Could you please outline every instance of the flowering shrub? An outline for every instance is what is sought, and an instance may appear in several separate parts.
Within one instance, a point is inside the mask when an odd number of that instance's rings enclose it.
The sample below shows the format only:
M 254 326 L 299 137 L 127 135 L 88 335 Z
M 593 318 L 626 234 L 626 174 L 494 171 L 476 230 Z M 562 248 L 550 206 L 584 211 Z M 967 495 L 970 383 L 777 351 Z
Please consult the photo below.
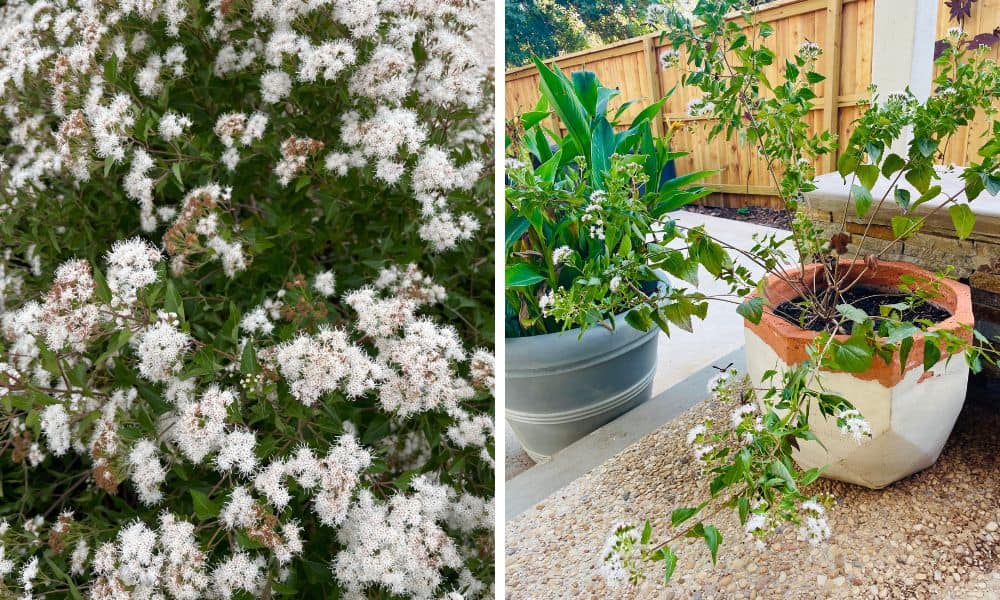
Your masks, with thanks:
M 0 433 L 0 595 L 109 598 L 360 597 L 470 598 L 492 596 L 493 460 L 492 249 L 492 18 L 488 1 L 341 2 L 126 0 L 119 2 L 12 2 L 0 8 Z
M 942 52 L 932 95 L 922 102 L 909 90 L 874 96 L 848 141 L 841 141 L 838 170 L 850 187 L 853 209 L 869 225 L 884 202 L 896 203 L 901 212 L 891 220 L 894 238 L 863 258 L 860 253 L 865 242 L 874 243 L 866 226 L 856 250 L 849 250 L 845 223 L 830 239 L 822 237 L 801 209 L 805 192 L 814 190 L 815 160 L 838 149 L 834 132 L 812 132 L 808 119 L 822 75 L 814 70 L 823 48 L 806 39 L 775 77 L 764 73 L 777 56 L 765 43 L 774 32 L 769 24 L 757 22 L 752 4 L 741 0 L 671 0 L 657 5 L 651 13 L 665 25 L 664 38 L 671 43 L 661 59 L 666 68 L 684 68 L 682 83 L 705 93 L 689 105 L 689 114 L 707 118 L 709 139 L 724 133 L 756 148 L 792 219 L 791 241 L 800 270 L 789 271 L 781 239 L 769 235 L 743 256 L 796 291 L 797 320 L 779 311 L 760 292 L 746 299 L 746 280 L 731 288 L 729 299 L 744 318 L 757 324 L 766 310 L 818 333 L 807 349 L 809 359 L 781 373 L 769 371 L 759 383 L 729 371 L 711 383 L 709 391 L 717 401 L 731 403 L 731 423 L 703 423 L 690 432 L 688 440 L 709 481 L 708 497 L 697 506 L 677 508 L 671 515 L 672 534 L 655 542 L 648 521 L 643 529 L 627 524 L 615 528 L 602 555 L 604 572 L 611 583 L 635 582 L 645 576 L 644 561 L 662 561 L 668 581 L 678 562 L 670 544 L 684 536 L 703 539 L 714 562 L 723 536 L 709 521 L 722 509 L 735 509 L 747 537 L 760 545 L 767 534 L 794 524 L 801 539 L 816 544 L 831 536 L 823 515 L 832 500 L 808 496 L 804 488 L 821 474 L 819 469 L 799 470 L 791 458 L 799 443 L 816 443 L 809 418 L 834 419 L 840 432 L 862 443 L 872 430 L 862 414 L 843 397 L 822 388 L 820 370 L 861 373 L 897 357 L 904 367 L 917 337 L 922 336 L 924 371 L 931 369 L 941 358 L 963 352 L 972 371 L 979 371 L 984 360 L 995 362 L 999 353 L 979 331 L 961 335 L 934 328 L 935 321 L 907 311 L 934 301 L 939 282 L 900 279 L 901 302 L 880 306 L 874 315 L 851 303 L 849 294 L 862 278 L 841 261 L 860 259 L 862 273 L 878 270 L 881 255 L 919 230 L 931 215 L 946 209 L 960 240 L 970 236 L 976 219 L 968 204 L 984 194 L 995 196 L 1000 189 L 1000 124 L 993 118 L 978 154 L 982 160 L 958 169 L 965 188 L 943 196 L 935 163 L 953 134 L 972 122 L 978 110 L 994 117 L 993 101 L 1000 93 L 1000 67 L 981 49 L 972 48 L 960 29 L 949 33 L 949 47 Z M 889 182 L 884 194 L 873 199 L 875 184 L 880 177 Z M 920 215 L 913 209 L 933 199 L 940 202 Z M 805 277 L 807 263 L 820 265 L 816 278 Z M 902 155 L 897 149 L 907 130 L 913 132 Z M 908 181 L 921 195 L 915 198 L 899 182 Z

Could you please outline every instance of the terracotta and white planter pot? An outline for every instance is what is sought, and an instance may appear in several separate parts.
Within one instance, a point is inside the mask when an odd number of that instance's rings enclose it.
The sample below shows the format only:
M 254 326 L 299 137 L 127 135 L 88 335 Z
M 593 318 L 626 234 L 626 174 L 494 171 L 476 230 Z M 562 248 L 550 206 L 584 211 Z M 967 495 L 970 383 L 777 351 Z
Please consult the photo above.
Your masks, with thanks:
M 968 367 L 963 357 L 942 355 L 942 359 L 927 372 L 923 370 L 923 336 L 916 336 L 904 369 L 900 368 L 898 353 L 888 365 L 877 356 L 871 369 L 862 373 L 820 372 L 820 382 L 823 387 L 844 397 L 858 409 L 871 424 L 872 437 L 859 443 L 839 432 L 834 419 L 825 419 L 814 404 L 811 411 L 810 427 L 827 448 L 815 442 L 802 443 L 794 458 L 802 468 L 827 467 L 822 476 L 876 489 L 881 488 L 932 465 L 941 453 L 964 403 L 968 380 Z M 765 313 L 758 325 L 745 321 L 746 353 L 749 373 L 757 382 L 770 368 L 781 372 L 807 359 L 806 348 L 818 336 L 770 313 Z M 970 340 L 973 317 L 969 287 L 956 281 L 938 278 L 932 273 L 907 263 L 882 262 L 875 272 L 866 272 L 859 281 L 866 286 L 896 293 L 901 275 L 911 275 L 920 283 L 938 280 L 940 295 L 932 301 L 952 316 L 934 326 Z M 765 295 L 772 307 L 797 297 L 795 290 L 775 275 L 766 284 Z M 806 265 L 804 281 L 819 281 L 820 265 Z M 864 267 L 863 262 L 841 261 L 841 267 L 859 275 Z M 799 273 L 797 268 L 789 273 L 794 277 Z

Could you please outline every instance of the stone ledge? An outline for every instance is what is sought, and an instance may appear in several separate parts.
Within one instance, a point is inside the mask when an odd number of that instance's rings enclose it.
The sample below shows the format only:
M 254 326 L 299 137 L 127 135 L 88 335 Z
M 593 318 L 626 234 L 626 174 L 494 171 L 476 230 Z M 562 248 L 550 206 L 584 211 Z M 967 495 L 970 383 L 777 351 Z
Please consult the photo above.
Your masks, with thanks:
M 867 218 L 863 220 L 857 218 L 853 200 L 848 201 L 850 180 L 845 181 L 837 172 L 817 176 L 815 181 L 817 189 L 806 194 L 807 204 L 810 210 L 817 213 L 830 213 L 839 223 L 848 204 L 848 222 L 867 223 Z M 928 217 L 921 232 L 955 236 L 950 217 L 945 209 L 940 208 L 946 198 L 964 188 L 957 171 L 943 167 L 936 167 L 940 179 L 933 183 L 942 187 L 942 194 L 916 208 L 911 214 Z M 1000 244 L 1000 198 L 990 196 L 986 191 L 969 205 L 977 218 L 970 240 L 980 240 Z M 888 226 L 892 217 L 904 214 L 890 197 L 874 213 L 872 223 Z M 878 201 L 890 188 L 891 181 L 880 176 L 871 193 L 874 199 L 873 210 L 878 206 Z M 907 182 L 901 179 L 897 187 L 908 190 L 914 200 L 921 194 Z M 967 201 L 963 192 L 956 197 L 962 202 Z

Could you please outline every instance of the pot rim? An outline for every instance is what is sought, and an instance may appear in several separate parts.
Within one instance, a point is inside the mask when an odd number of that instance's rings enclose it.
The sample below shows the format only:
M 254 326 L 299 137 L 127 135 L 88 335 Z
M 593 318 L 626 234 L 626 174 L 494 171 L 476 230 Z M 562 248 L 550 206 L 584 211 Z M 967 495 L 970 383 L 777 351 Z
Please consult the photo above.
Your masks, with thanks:
M 937 275 L 912 263 L 887 261 L 879 263 L 875 272 L 869 272 L 864 259 L 839 261 L 841 266 L 847 266 L 850 273 L 861 269 L 861 283 L 885 287 L 896 284 L 900 275 L 911 275 L 917 279 L 917 285 L 926 290 L 930 289 L 929 281 L 940 282 L 939 294 L 935 303 L 951 312 L 951 316 L 932 326 L 931 331 L 946 330 L 971 343 L 972 337 L 971 327 L 974 323 L 970 288 L 960 282 Z M 765 312 L 757 325 L 744 319 L 744 326 L 767 344 L 787 364 L 798 364 L 809 358 L 805 348 L 821 333 L 803 329 L 770 312 Z M 898 352 L 894 354 L 889 364 L 877 359 L 868 371 L 849 374 L 861 379 L 877 380 L 889 387 L 899 382 L 907 372 L 923 364 L 923 334 L 919 333 L 913 336 L 914 342 L 904 369 L 900 366 Z M 768 277 L 764 287 L 764 297 L 772 307 L 798 296 L 794 289 L 773 273 Z M 810 262 L 804 269 L 797 267 L 786 270 L 788 275 L 794 277 L 803 273 L 802 280 L 817 277 L 823 265 Z M 839 333 L 835 338 L 839 341 L 846 340 L 851 336 Z M 746 298 L 758 297 L 759 292 L 755 291 Z M 942 353 L 942 359 L 949 358 L 950 354 Z M 890 279 L 880 281 L 879 277 Z

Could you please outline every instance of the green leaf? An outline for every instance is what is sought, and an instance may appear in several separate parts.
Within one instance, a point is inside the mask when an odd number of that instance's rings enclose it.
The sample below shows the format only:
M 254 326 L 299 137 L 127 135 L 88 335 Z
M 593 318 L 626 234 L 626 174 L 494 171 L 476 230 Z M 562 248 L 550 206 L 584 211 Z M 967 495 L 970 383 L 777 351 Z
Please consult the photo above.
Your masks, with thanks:
M 930 166 L 922 165 L 912 169 L 905 174 L 905 179 L 919 191 L 923 194 L 928 190 L 933 174 L 933 170 Z
M 932 337 L 927 337 L 924 341 L 923 366 L 924 371 L 930 370 L 941 358 L 941 351 L 936 338 Z
M 114 82 L 117 72 L 118 58 L 117 54 L 112 53 L 107 62 L 105 63 L 103 72 L 104 74 L 104 78 L 108 83 Z
M 856 213 L 859 218 L 863 218 L 867 214 L 871 207 L 873 200 L 871 195 L 868 189 L 862 186 L 855 184 L 851 188 L 854 199 Z
M 918 334 L 921 330 L 912 323 L 904 323 L 901 325 L 891 330 L 885 341 L 886 344 L 891 344 L 899 342 Z
M 610 159 L 615 147 L 615 137 L 613 129 L 607 121 L 602 119 L 597 124 L 592 133 L 590 155 L 590 161 L 592 181 L 595 188 L 602 189 L 604 177 L 610 169 Z
M 834 342 L 833 347 L 834 351 L 833 355 L 836 366 L 841 370 L 846 372 L 855 373 L 867 371 L 871 366 L 873 358 L 873 349 L 860 339 L 853 337 L 844 342 Z
M 633 309 L 626 314 L 625 319 L 627 323 L 637 330 L 645 332 L 652 328 L 653 322 L 650 316 L 650 309 L 646 306 L 641 306 Z
M 890 178 L 893 174 L 902 169 L 905 165 L 905 159 L 894 153 L 890 153 L 885 159 L 882 165 L 881 172 L 886 178 Z
M 870 319 L 869 315 L 864 311 L 849 304 L 841 304 L 836 306 L 836 310 L 843 316 L 856 323 L 862 323 Z
M 524 216 L 516 215 L 507 220 L 505 227 L 505 243 L 506 249 L 510 249 L 519 238 L 526 232 L 530 225 L 529 221 Z
M 676 569 L 677 561 L 677 556 L 670 548 L 665 546 L 660 551 L 661 557 L 664 562 L 664 583 L 668 583 Z
M 821 74 L 816 72 L 810 71 L 806 75 L 807 81 L 811 84 L 816 84 L 823 81 L 827 78 Z
M 846 151 L 838 159 L 838 171 L 843 178 L 855 171 L 860 162 L 860 156 L 854 152 Z
M 649 543 L 652 533 L 652 529 L 650 521 L 647 519 L 644 526 L 643 531 L 641 535 L 640 543 L 644 545 Z
M 915 141 L 916 146 L 921 155 L 925 157 L 931 157 L 935 152 L 937 148 L 937 144 L 934 140 L 927 138 L 917 138 Z
M 859 180 L 863 186 L 869 190 L 873 189 L 879 177 L 879 170 L 877 166 L 872 164 L 865 164 L 857 167 L 856 171 Z
M 180 162 L 174 162 L 171 168 L 171 170 L 179 186 L 182 191 L 184 190 L 184 185 L 181 173 L 181 169 Z
M 258 362 L 253 343 L 246 343 L 241 356 L 240 367 L 240 373 L 244 375 L 256 374 L 260 371 Z
M 900 344 L 900 348 L 899 352 L 900 356 L 900 362 L 901 372 L 905 372 L 908 357 L 914 344 L 914 337 L 907 337 L 902 340 Z
M 694 507 L 681 507 L 672 511 L 671 516 L 671 526 L 676 527 L 690 518 L 697 513 L 699 509 Z
M 535 170 L 536 176 L 543 181 L 552 182 L 555 180 L 555 176 L 561 163 L 563 156 L 563 149 L 560 149 L 555 153 L 546 161 L 538 166 Z
M 167 312 L 171 312 L 177 314 L 182 321 L 184 320 L 184 311 L 183 302 L 174 284 L 173 280 L 167 280 L 166 292 L 164 300 L 164 307 Z
M 948 211 L 953 223 L 956 232 L 961 240 L 966 239 L 971 233 L 975 225 L 976 219 L 975 215 L 971 210 L 968 204 L 957 204 L 949 207 Z
M 919 206 L 938 197 L 942 189 L 940 185 L 934 185 L 925 190 L 910 207 L 911 212 Z
M 571 72 L 571 78 L 573 87 L 580 102 L 592 117 L 596 115 L 596 110 L 598 94 L 598 84 L 596 75 L 593 71 L 585 70 Z
M 919 230 L 923 223 L 921 219 L 915 219 L 904 216 L 894 216 L 891 220 L 891 225 L 894 236 L 901 239 L 906 239 L 918 230 Z
M 219 512 L 219 506 L 209 498 L 209 496 L 203 492 L 192 488 L 189 491 L 193 501 L 195 514 L 202 519 L 208 519 L 216 517 Z
M 897 204 L 903 211 L 907 211 L 909 208 L 911 197 L 910 192 L 905 189 L 897 187 L 894 191 L 894 198 Z
M 714 525 L 708 525 L 704 527 L 704 533 L 703 533 L 706 544 L 711 554 L 711 558 L 714 565 L 716 563 L 718 547 L 722 540 L 722 535 Z
M 736 312 L 752 323 L 757 324 L 759 323 L 763 315 L 763 298 L 758 296 L 745 301 L 736 307 Z
M 524 262 L 520 262 L 512 265 L 508 265 L 505 270 L 505 284 L 506 288 L 528 286 L 545 280 L 545 278 L 536 271 L 535 267 L 528 263 Z
M 572 84 L 561 71 L 549 69 L 539 58 L 532 57 L 540 76 L 540 90 L 576 142 L 579 148 L 586 150 L 591 147 L 589 116 L 579 99 Z
M 769 464 L 768 471 L 774 476 L 783 480 L 786 485 L 790 490 L 797 491 L 797 486 L 794 478 L 786 466 L 780 461 L 775 461 Z

